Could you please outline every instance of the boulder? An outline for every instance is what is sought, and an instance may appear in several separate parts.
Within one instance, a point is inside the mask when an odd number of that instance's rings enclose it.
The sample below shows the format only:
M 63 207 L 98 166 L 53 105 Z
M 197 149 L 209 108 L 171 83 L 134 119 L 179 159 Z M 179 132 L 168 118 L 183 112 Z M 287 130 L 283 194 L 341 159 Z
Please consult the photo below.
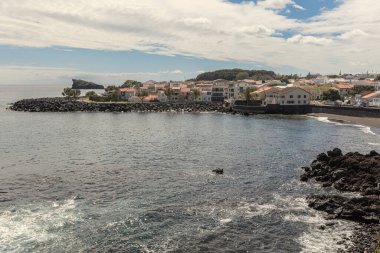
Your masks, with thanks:
M 218 174 L 224 174 L 224 169 L 218 168 L 211 171 L 215 173 Z

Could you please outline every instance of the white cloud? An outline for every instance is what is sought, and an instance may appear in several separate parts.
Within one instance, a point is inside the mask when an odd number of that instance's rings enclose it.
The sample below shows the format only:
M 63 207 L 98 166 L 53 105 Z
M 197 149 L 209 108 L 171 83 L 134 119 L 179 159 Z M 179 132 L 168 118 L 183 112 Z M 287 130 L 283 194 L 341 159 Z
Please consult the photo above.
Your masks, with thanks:
M 340 35 L 339 38 L 345 40 L 353 39 L 358 38 L 365 36 L 369 36 L 369 34 L 359 29 L 354 29 L 354 30 L 346 32 Z
M 174 70 L 169 73 L 176 74 L 182 74 L 184 73 L 180 70 Z
M 300 10 L 305 11 L 303 10 L 307 10 L 305 8 L 297 4 L 293 4 L 292 6 L 297 9 Z
M 206 25 L 211 23 L 209 19 L 203 17 L 200 17 L 196 18 L 186 18 L 182 20 L 184 24 L 185 24 L 189 26 L 195 26 L 202 25 Z
M 305 8 L 297 4 L 292 0 L 262 0 L 257 3 L 258 6 L 268 9 L 276 9 L 280 10 L 284 9 L 289 5 L 297 9 L 301 10 L 305 10 Z
M 357 62 L 367 63 L 370 68 L 380 69 L 378 61 L 380 54 L 378 49 L 380 18 L 380 2 L 376 0 L 346 0 L 341 2 L 339 7 L 332 10 L 325 10 L 319 15 L 306 21 L 291 19 L 279 14 L 288 8 L 304 9 L 292 0 L 262 0 L 256 4 L 251 1 L 235 4 L 222 0 L 194 0 L 190 1 L 168 0 L 130 0 L 126 1 L 114 0 L 99 0 L 95 1 L 79 0 L 0 0 L 0 44 L 5 45 L 35 47 L 54 47 L 67 49 L 80 48 L 110 50 L 135 50 L 148 53 L 173 56 L 179 54 L 217 60 L 228 60 L 254 62 L 267 66 L 293 68 L 322 73 L 336 72 L 336 68 L 354 72 L 364 71 L 349 63 L 354 56 Z M 290 31 L 296 35 L 288 39 L 281 38 L 280 34 L 285 34 Z M 165 75 L 183 75 L 179 73 L 165 73 Z
M 270 36 L 274 34 L 275 34 L 275 30 L 267 27 L 263 25 L 252 25 L 254 26 L 243 27 L 239 29 L 241 32 L 243 34 L 257 36 Z
M 311 36 L 296 35 L 292 37 L 286 40 L 291 43 L 306 44 L 319 45 L 321 46 L 330 44 L 332 41 L 331 39 L 319 37 Z

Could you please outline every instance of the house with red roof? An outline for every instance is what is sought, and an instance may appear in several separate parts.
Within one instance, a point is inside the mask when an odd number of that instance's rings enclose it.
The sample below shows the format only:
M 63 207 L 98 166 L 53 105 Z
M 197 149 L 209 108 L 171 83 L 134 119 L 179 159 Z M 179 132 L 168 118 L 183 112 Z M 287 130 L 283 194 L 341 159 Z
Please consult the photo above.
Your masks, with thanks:
M 380 92 L 371 92 L 361 97 L 361 101 L 364 101 L 367 105 L 371 106 L 380 107 Z
M 120 97 L 123 100 L 128 100 L 132 97 L 136 96 L 136 94 L 137 92 L 135 88 L 121 88 L 119 89 Z
M 340 96 L 344 97 L 348 95 L 350 90 L 354 88 L 354 85 L 350 84 L 340 83 L 335 85 L 335 89 L 339 91 Z

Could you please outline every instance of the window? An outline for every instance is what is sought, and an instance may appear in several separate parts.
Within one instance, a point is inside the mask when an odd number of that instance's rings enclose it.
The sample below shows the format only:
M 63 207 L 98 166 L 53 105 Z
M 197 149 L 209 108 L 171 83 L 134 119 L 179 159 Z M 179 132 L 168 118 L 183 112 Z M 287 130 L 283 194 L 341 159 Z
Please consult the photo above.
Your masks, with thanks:
M 304 95 L 304 98 L 306 98 L 306 95 Z
M 282 104 L 284 104 L 284 101 L 282 101 Z
M 306 101 L 304 101 L 304 104 L 306 104 Z
M 301 98 L 301 95 L 298 95 L 298 98 Z
M 281 96 L 281 98 L 285 98 L 285 96 Z
M 301 104 L 301 102 L 302 101 L 298 100 L 298 104 Z
M 293 98 L 293 95 L 290 95 L 290 98 Z
M 294 101 L 293 100 L 289 100 L 288 99 L 287 104 L 294 104 Z

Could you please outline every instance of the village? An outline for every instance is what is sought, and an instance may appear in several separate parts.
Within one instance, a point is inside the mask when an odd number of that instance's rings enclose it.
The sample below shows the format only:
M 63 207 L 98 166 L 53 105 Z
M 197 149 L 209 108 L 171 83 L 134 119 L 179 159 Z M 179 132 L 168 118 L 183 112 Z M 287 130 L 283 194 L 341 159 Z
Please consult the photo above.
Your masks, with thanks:
M 180 81 L 158 82 L 152 80 L 142 83 L 130 80 L 119 86 L 112 85 L 105 88 L 105 93 L 99 94 L 93 91 L 87 92 L 86 97 L 91 101 L 98 101 L 139 102 L 147 103 L 151 102 L 174 103 L 205 102 L 211 102 L 224 103 L 232 105 L 238 102 L 246 101 L 247 105 L 265 106 L 268 105 L 308 105 L 312 104 L 319 105 L 349 106 L 360 107 L 380 107 L 380 82 L 376 80 L 376 76 L 362 75 L 337 75 L 332 77 L 326 76 L 318 76 L 314 78 L 307 78 L 289 79 L 285 82 L 281 80 L 257 80 L 247 79 L 232 81 L 221 79 L 210 81 Z

